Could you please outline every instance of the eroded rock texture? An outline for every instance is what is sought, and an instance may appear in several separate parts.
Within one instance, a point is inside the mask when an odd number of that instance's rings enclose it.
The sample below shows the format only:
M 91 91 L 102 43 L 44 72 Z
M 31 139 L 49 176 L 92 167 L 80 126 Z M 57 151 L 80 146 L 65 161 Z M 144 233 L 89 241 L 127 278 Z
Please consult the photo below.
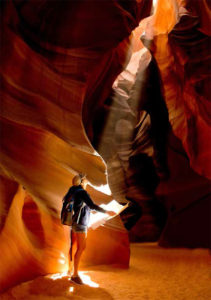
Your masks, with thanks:
M 142 215 L 140 222 L 130 233 L 133 241 L 134 230 L 141 240 L 155 240 L 159 237 L 160 231 L 155 215 L 163 214 L 162 209 L 159 204 L 155 199 L 155 190 L 159 181 L 159 177 L 165 177 L 168 172 L 166 161 L 166 139 L 168 128 L 168 113 L 160 89 L 160 80 L 157 67 L 149 52 L 145 47 L 134 53 L 127 67 L 117 78 L 114 84 L 112 93 L 100 110 L 94 125 L 95 131 L 95 145 L 100 153 L 106 161 L 108 172 L 108 181 L 114 197 L 120 202 L 130 201 L 130 207 L 121 215 L 127 228 L 131 229 L 137 219 Z M 134 214 L 134 220 L 128 220 L 129 215 Z M 153 214 L 155 207 L 157 212 Z
M 142 38 L 155 57 L 160 71 L 164 89 L 164 95 L 169 114 L 169 119 L 174 133 L 182 142 L 184 148 L 189 158 L 191 167 L 198 173 L 207 178 L 211 179 L 210 156 L 210 119 L 208 115 L 210 111 L 209 90 L 210 76 L 209 72 L 210 62 L 209 56 L 210 48 L 210 17 L 208 22 L 209 6 L 209 1 L 185 1 L 184 7 L 179 5 L 174 13 L 175 24 L 171 24 L 171 29 L 168 25 L 173 17 L 168 15 L 168 10 L 161 11 L 158 9 L 154 16 L 149 18 L 146 27 L 145 36 Z M 168 24 L 163 25 L 158 23 L 163 14 L 167 14 L 166 21 Z M 202 19 L 207 20 L 206 26 Z M 149 42 L 153 40 L 153 44 Z
M 129 58 L 130 36 L 132 29 L 136 27 L 141 19 L 149 14 L 151 1 L 89 1 L 1 1 L 1 140 L 1 218 L 1 235 L 0 239 L 1 249 L 1 290 L 21 281 L 26 280 L 40 274 L 64 271 L 67 267 L 67 258 L 69 243 L 68 231 L 61 226 L 59 218 L 62 198 L 71 184 L 72 176 L 77 172 L 87 173 L 89 181 L 96 185 L 106 183 L 106 168 L 102 159 L 95 151 L 87 138 L 82 121 L 82 109 L 85 123 L 95 114 L 95 109 L 110 90 L 110 86 Z M 129 251 L 128 236 L 119 218 L 104 227 L 89 234 L 88 247 L 82 264 L 116 263 L 127 268 L 129 261 Z M 110 198 L 96 192 L 92 189 L 90 193 L 96 201 L 107 202 Z M 98 255 L 92 253 L 94 244 Z M 92 134 L 91 129 L 87 124 L 87 130 Z
M 207 247 L 209 239 L 208 220 L 211 165 L 210 161 L 209 86 L 209 38 L 210 32 L 209 3 L 205 0 L 200 1 L 158 0 L 155 10 L 151 10 L 152 1 L 145 0 L 133 1 L 86 1 L 10 0 L 1 2 L 1 105 L 0 114 L 1 141 L 0 180 L 1 248 L 1 290 L 41 274 L 66 271 L 69 242 L 69 230 L 61 226 L 59 218 L 62 197 L 70 186 L 72 177 L 77 172 L 86 173 L 91 183 L 98 185 L 106 182 L 106 169 L 113 197 L 120 202 L 130 202 L 129 208 L 118 218 L 95 231 L 90 231 L 87 249 L 83 259 L 83 264 L 113 263 L 128 267 L 129 259 L 129 246 L 128 235 L 121 221 L 130 232 L 130 240 L 149 241 L 160 239 L 160 245 L 169 246 Z M 97 203 L 108 202 L 111 198 L 90 188 L 89 192 Z
M 209 91 L 209 73 L 210 65 L 209 54 L 210 44 L 208 14 L 208 4 L 205 0 L 199 3 L 195 1 L 175 1 L 159 1 L 153 15 L 141 22 L 138 31 L 144 44 L 151 54 L 135 44 L 133 55 L 127 67 L 118 77 L 108 98 L 105 102 L 94 124 L 96 137 L 95 144 L 99 152 L 106 161 L 108 169 L 108 179 L 114 196 L 120 201 L 133 200 L 142 207 L 142 217 L 130 232 L 131 240 L 157 240 L 163 227 L 167 216 L 167 222 L 159 243 L 164 246 L 199 246 L 208 247 L 209 243 L 210 180 L 210 144 L 211 138 L 209 111 L 210 113 Z M 127 228 L 128 224 L 127 214 L 122 214 L 122 218 Z M 133 213 L 130 208 L 129 215 L 134 214 L 138 207 L 134 207 Z M 200 220 L 196 226 L 196 219 Z
M 200 246 L 209 247 L 210 237 L 209 215 L 210 211 L 210 183 L 211 169 L 210 156 L 211 146 L 210 115 L 210 97 L 209 93 L 210 79 L 210 14 L 208 1 L 178 1 L 179 5 L 171 1 L 174 5 L 174 18 L 168 13 L 167 9 L 163 11 L 157 9 L 154 17 L 150 17 L 146 29 L 146 34 L 143 40 L 154 56 L 157 62 L 161 76 L 165 101 L 168 109 L 170 123 L 173 134 L 178 137 L 182 144 L 170 133 L 168 144 L 168 164 L 170 171 L 170 179 L 158 187 L 157 193 L 163 194 L 165 203 L 168 209 L 168 219 L 160 241 L 160 245 L 171 246 L 189 246 L 193 247 Z M 159 24 L 160 16 L 165 13 L 167 17 L 165 21 L 168 25 Z M 170 22 L 174 19 L 176 20 L 176 24 Z

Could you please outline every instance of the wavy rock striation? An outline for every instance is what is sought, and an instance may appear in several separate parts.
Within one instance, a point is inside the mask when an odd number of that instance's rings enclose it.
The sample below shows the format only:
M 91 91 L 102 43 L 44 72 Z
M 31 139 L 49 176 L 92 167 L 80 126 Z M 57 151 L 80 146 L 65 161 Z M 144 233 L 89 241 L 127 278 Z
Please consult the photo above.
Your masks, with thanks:
M 18 282 L 32 278 L 38 275 L 66 270 L 69 239 L 68 232 L 60 224 L 59 218 L 62 198 L 71 183 L 71 179 L 76 172 L 86 173 L 91 183 L 98 185 L 106 183 L 106 165 L 93 148 L 84 130 L 84 123 L 89 133 L 88 123 L 103 94 L 107 93 L 114 79 L 118 75 L 129 56 L 131 30 L 138 25 L 140 19 L 148 15 L 151 2 L 145 1 L 132 1 L 128 3 L 120 1 L 48 1 L 44 0 L 32 1 L 1 1 L 1 55 L 0 59 L 1 69 L 1 108 L 0 112 L 1 142 L 1 152 L 0 169 L 2 178 L 1 183 L 1 192 L 3 196 L 1 204 L 1 234 L 0 238 L 1 252 L 4 258 L 1 262 L 1 290 Z M 90 233 L 86 255 L 82 264 L 114 263 L 127 267 L 129 260 L 129 251 L 128 236 L 119 219 L 116 223 Z M 97 200 L 106 202 L 111 199 L 98 192 Z M 92 188 L 90 192 L 94 198 L 96 193 Z M 92 253 L 94 245 L 98 255 Z

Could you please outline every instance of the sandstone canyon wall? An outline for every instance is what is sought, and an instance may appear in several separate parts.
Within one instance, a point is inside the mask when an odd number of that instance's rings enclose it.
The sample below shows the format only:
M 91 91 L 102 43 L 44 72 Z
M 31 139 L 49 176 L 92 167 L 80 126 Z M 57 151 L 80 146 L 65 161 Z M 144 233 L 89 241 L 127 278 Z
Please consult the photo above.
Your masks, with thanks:
M 120 202 L 126 199 L 139 203 L 142 211 L 142 216 L 136 225 L 130 230 L 130 239 L 136 241 L 157 240 L 160 236 L 160 246 L 183 246 L 194 247 L 199 246 L 208 247 L 210 239 L 210 226 L 209 222 L 210 204 L 210 143 L 211 137 L 209 116 L 210 108 L 209 94 L 210 70 L 209 52 L 210 48 L 209 15 L 209 6 L 205 0 L 200 3 L 193 1 L 158 1 L 154 11 L 153 15 L 143 20 L 134 32 L 136 39 L 131 60 L 124 71 L 119 75 L 113 86 L 112 91 L 102 107 L 98 109 L 98 114 L 93 123 L 95 130 L 94 144 L 107 163 L 109 183 L 113 194 Z M 122 218 L 127 227 L 127 217 L 124 213 Z M 129 214 L 136 214 L 137 205 L 132 212 L 130 208 Z M 143 45 L 136 43 L 140 35 Z
M 107 176 L 112 193 L 111 197 L 90 188 L 89 192 L 97 203 L 107 202 L 114 198 L 120 202 L 131 202 L 128 210 L 105 226 L 89 233 L 87 249 L 83 259 L 83 265 L 109 263 L 127 267 L 129 263 L 129 236 L 123 225 L 130 231 L 130 239 L 134 241 L 154 241 L 160 239 L 161 246 L 209 247 L 209 233 L 210 154 L 209 51 L 209 1 L 158 1 L 153 12 L 152 1 L 55 1 L 37 0 L 39 1 L 1 1 L 1 112 L 0 171 L 1 176 L 0 195 L 1 232 L 0 239 L 2 258 L 0 263 L 1 275 L 0 290 L 5 289 L 19 282 L 33 278 L 40 274 L 62 272 L 67 269 L 67 261 L 69 237 L 68 229 L 61 226 L 59 217 L 62 198 L 70 185 L 73 175 L 78 172 L 86 173 L 91 183 L 95 185 L 105 184 Z M 93 253 L 93 243 L 100 256 Z
M 122 69 L 130 55 L 130 36 L 132 29 L 138 25 L 139 20 L 149 14 L 151 2 L 145 1 L 131 1 L 127 4 L 121 1 L 47 1 L 13 1 L 1 1 L 1 168 L 1 258 L 1 290 L 18 282 L 32 278 L 37 275 L 67 270 L 67 261 L 69 238 L 68 229 L 61 226 L 59 218 L 62 198 L 71 184 L 72 176 L 78 172 L 86 173 L 91 183 L 97 185 L 106 183 L 106 165 L 92 146 L 86 135 L 82 121 L 82 111 L 84 105 L 84 115 L 91 119 L 93 111 L 100 101 L 97 93 L 102 90 L 107 93 L 114 79 Z M 118 218 L 104 227 L 89 233 L 87 250 L 82 264 L 112 263 L 127 267 L 129 262 L 129 247 L 128 236 L 120 220 Z M 111 198 L 90 188 L 89 192 L 97 203 L 106 202 Z M 87 112 L 84 98 L 88 98 L 88 110 Z M 97 252 L 93 252 L 93 244 Z
M 168 141 L 168 166 L 170 170 L 169 180 L 161 183 L 157 190 L 158 195 L 166 205 L 168 213 L 168 219 L 160 239 L 160 245 L 167 246 L 210 247 L 210 200 L 211 152 L 210 110 L 211 112 L 209 91 L 210 83 L 210 32 L 211 18 L 209 1 L 171 1 L 167 4 L 172 4 L 176 23 L 172 25 L 169 19 L 173 19 L 169 11 L 170 5 L 165 7 L 165 1 L 158 1 L 158 6 L 154 16 L 149 18 L 143 40 L 150 50 L 155 58 L 159 68 L 163 87 L 163 93 L 168 111 L 169 120 L 171 127 L 171 131 Z M 160 22 L 164 14 L 169 17 L 163 18 L 164 23 Z

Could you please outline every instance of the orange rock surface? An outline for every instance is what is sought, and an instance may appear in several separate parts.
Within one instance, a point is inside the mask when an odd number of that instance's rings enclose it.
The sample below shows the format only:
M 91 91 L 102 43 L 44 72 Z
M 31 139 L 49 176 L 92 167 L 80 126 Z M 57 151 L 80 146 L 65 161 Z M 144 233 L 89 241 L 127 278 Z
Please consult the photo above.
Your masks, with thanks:
M 157 62 L 160 72 L 162 80 L 165 100 L 169 114 L 169 118 L 174 134 L 180 139 L 189 158 L 191 167 L 198 173 L 207 178 L 211 179 L 211 136 L 209 111 L 211 111 L 209 90 L 210 80 L 209 68 L 210 64 L 209 52 L 211 20 L 208 1 L 177 1 L 173 0 L 169 1 L 158 1 L 157 7 L 153 16 L 149 17 L 145 27 L 145 39 Z M 151 45 L 149 41 L 153 41 Z
M 136 137 L 137 149 L 132 150 L 139 158 L 139 165 L 133 160 L 133 168 L 127 164 L 124 147 L 117 143 L 117 152 L 123 153 L 124 169 L 118 157 L 118 167 L 113 159 L 108 166 L 112 186 L 123 199 L 128 196 L 143 204 L 144 215 L 132 232 L 136 237 L 153 239 L 159 235 L 149 204 L 155 194 L 167 209 L 168 219 L 160 239 L 160 245 L 167 246 L 186 246 L 207 246 L 207 227 L 211 171 L 209 79 L 209 59 L 210 15 L 208 1 L 172 0 L 158 0 L 153 10 L 151 6 L 155 1 L 142 0 L 120 1 L 109 0 L 103 1 L 55 1 L 45 0 L 29 1 L 7 0 L 0 4 L 2 16 L 0 38 L 1 47 L 0 64 L 1 86 L 0 133 L 0 249 L 1 253 L 0 270 L 0 292 L 15 284 L 45 274 L 67 271 L 67 258 L 69 247 L 69 229 L 60 224 L 61 199 L 71 184 L 72 178 L 78 172 L 86 173 L 90 183 L 98 186 L 107 182 L 105 160 L 95 151 L 92 144 L 96 137 L 97 119 L 101 118 L 99 109 L 108 109 L 106 102 L 110 96 L 114 80 L 126 67 L 132 55 L 143 48 L 143 44 L 150 50 L 151 54 L 143 55 L 147 70 L 140 64 L 139 75 L 147 71 L 146 79 L 139 76 L 135 84 L 146 83 L 147 91 L 142 93 L 143 99 L 132 113 L 133 121 L 146 110 L 149 115 Z M 81 266 L 97 264 L 114 264 L 127 268 L 129 263 L 129 244 L 128 235 L 119 217 L 94 231 L 90 230 L 86 249 Z M 161 115 L 155 113 L 159 105 L 153 93 L 159 90 L 159 101 L 164 99 L 171 127 L 165 152 L 165 139 L 161 135 L 164 125 Z M 200 222 L 200 230 L 206 234 L 197 241 L 189 234 L 197 216 L 197 212 L 204 216 L 204 222 Z M 128 123 L 120 121 L 113 134 L 127 144 Z M 112 198 L 90 187 L 89 192 L 96 203 L 109 202 Z M 167 167 L 162 169 L 158 151 L 163 152 L 163 162 L 168 161 L 170 176 L 166 179 Z M 142 193 L 147 187 L 153 187 L 147 196 Z M 158 139 L 164 144 L 157 152 Z M 155 86 L 153 82 L 160 76 L 161 80 Z M 109 143 L 108 147 L 103 152 L 113 151 Z M 120 89 L 125 87 L 120 80 Z M 152 136 L 158 133 L 157 140 Z M 132 82 L 129 87 L 137 86 Z M 139 43 L 140 34 L 143 43 Z M 122 113 L 125 108 L 122 101 Z
M 131 1 L 127 4 L 120 1 L 79 1 L 41 1 L 8 1 L 0 3 L 3 16 L 1 20 L 1 109 L 0 113 L 1 139 L 1 148 L 0 173 L 2 177 L 1 184 L 1 234 L 0 238 L 1 250 L 1 271 L 0 290 L 5 289 L 17 283 L 34 277 L 40 274 L 63 271 L 67 269 L 67 254 L 69 246 L 69 231 L 60 224 L 61 199 L 71 184 L 72 177 L 77 172 L 86 173 L 91 183 L 97 185 L 106 184 L 106 166 L 102 159 L 95 151 L 89 141 L 84 129 L 84 123 L 89 133 L 89 120 L 95 108 L 109 91 L 113 81 L 130 56 L 130 35 L 133 28 L 138 25 L 140 19 L 149 14 L 150 4 L 145 1 Z M 127 268 L 129 260 L 129 252 L 128 235 L 121 222 L 118 218 L 117 224 L 94 231 L 90 231 L 86 253 L 82 264 L 114 263 Z M 98 193 L 91 189 L 91 194 L 95 201 L 108 201 L 110 198 Z M 93 245 L 97 253 L 93 253 Z

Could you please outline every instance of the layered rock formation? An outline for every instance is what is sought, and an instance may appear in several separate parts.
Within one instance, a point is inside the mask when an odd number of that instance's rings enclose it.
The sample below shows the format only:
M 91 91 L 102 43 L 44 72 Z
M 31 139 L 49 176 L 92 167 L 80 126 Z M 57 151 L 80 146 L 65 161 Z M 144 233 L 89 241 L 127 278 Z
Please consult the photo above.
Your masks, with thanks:
M 1 9 L 3 14 L 1 31 L 1 174 L 3 178 L 1 182 L 2 198 L 1 211 L 2 221 L 1 246 L 4 259 L 1 264 L 1 289 L 40 274 L 65 270 L 69 244 L 68 234 L 60 224 L 59 216 L 61 207 L 61 200 L 71 183 L 72 176 L 77 172 L 86 173 L 93 185 L 106 184 L 106 168 L 103 161 L 93 148 L 86 136 L 82 120 L 82 108 L 84 112 L 84 119 L 90 119 L 92 110 L 101 101 L 100 92 L 106 93 L 113 81 L 124 65 L 129 54 L 130 40 L 129 35 L 141 18 L 149 14 L 150 4 L 146 1 L 125 3 L 114 1 L 77 1 L 42 1 L 11 1 L 1 2 Z M 128 267 L 129 257 L 128 235 L 118 219 L 108 229 L 102 228 L 89 234 L 88 247 L 84 259 L 85 264 L 114 263 Z M 96 192 L 90 191 L 95 200 L 107 202 L 109 198 L 100 193 L 95 197 Z M 98 255 L 92 253 L 94 243 Z M 110 24 L 107 20 L 113 20 Z M 99 241 L 100 236 L 104 238 Z
M 160 241 L 161 245 L 170 246 L 209 247 L 210 237 L 209 215 L 210 211 L 210 187 L 211 165 L 210 161 L 211 137 L 209 114 L 210 110 L 210 97 L 208 89 L 210 81 L 210 60 L 209 56 L 210 40 L 210 14 L 208 1 L 170 1 L 167 6 L 164 1 L 158 1 L 158 6 L 154 16 L 147 20 L 143 40 L 156 59 L 161 75 L 164 97 L 168 112 L 172 132 L 169 136 L 168 147 L 168 164 L 170 171 L 170 176 L 169 180 L 160 184 L 157 191 L 158 197 L 161 197 L 168 211 L 168 219 Z M 163 24 L 160 20 L 164 13 L 166 17 Z
M 160 239 L 160 245 L 169 246 L 207 247 L 209 238 L 208 224 L 210 177 L 209 80 L 209 6 L 207 1 L 158 0 L 153 13 L 151 0 L 131 1 L 44 1 L 1 1 L 1 102 L 0 117 L 1 139 L 0 143 L 1 158 L 0 162 L 1 226 L 1 290 L 21 281 L 29 279 L 41 274 L 66 271 L 69 243 L 69 231 L 61 226 L 59 218 L 62 198 L 71 183 L 71 179 L 76 172 L 86 173 L 91 183 L 97 185 L 106 183 L 106 171 L 113 195 L 109 197 L 90 188 L 89 192 L 97 203 L 109 202 L 114 196 L 120 202 L 130 202 L 129 208 L 121 216 L 126 228 L 130 229 L 130 239 L 142 241 Z M 120 219 L 116 219 L 95 231 L 90 231 L 87 249 L 82 264 L 114 263 L 127 267 L 129 262 L 129 244 L 128 235 Z M 142 34 L 143 45 L 139 39 Z M 97 252 L 93 252 L 93 244 Z
M 142 215 L 141 221 L 137 228 L 141 240 L 155 240 L 159 237 L 160 231 L 156 218 L 160 213 L 164 218 L 164 212 L 159 204 L 155 199 L 155 190 L 159 181 L 159 176 L 162 178 L 168 174 L 168 170 L 166 162 L 166 139 L 168 128 L 168 115 L 160 88 L 160 80 L 156 64 L 145 47 L 140 50 L 135 51 L 126 69 L 119 75 L 114 83 L 112 94 L 106 101 L 104 106 L 99 110 L 99 114 L 94 124 L 95 132 L 95 146 L 106 161 L 108 172 L 108 180 L 113 196 L 120 202 L 130 201 L 130 207 L 121 214 L 127 229 L 131 229 L 134 224 L 133 220 L 128 219 L 127 214 L 134 214 L 134 222 Z M 155 208 L 156 214 L 151 213 Z
M 156 240 L 163 229 L 166 216 L 168 219 L 160 241 L 162 246 L 187 246 L 191 247 L 200 246 L 208 247 L 210 234 L 209 230 L 210 192 L 210 141 L 211 134 L 208 114 L 210 109 L 208 88 L 209 84 L 209 46 L 210 40 L 208 26 L 201 19 L 208 20 L 208 7 L 205 0 L 200 4 L 182 1 L 158 1 L 153 15 L 141 22 L 134 35 L 142 35 L 141 39 L 155 60 L 151 59 L 149 52 L 138 47 L 136 41 L 133 49 L 134 53 L 126 69 L 119 76 L 108 99 L 106 100 L 95 121 L 95 145 L 106 161 L 108 169 L 108 178 L 113 195 L 120 201 L 133 200 L 141 205 L 143 215 L 130 233 L 132 240 Z M 122 216 L 127 228 L 128 218 L 124 212 Z M 196 53 L 202 53 L 203 58 Z M 197 13 L 198 5 L 201 10 Z M 195 220 L 199 218 L 197 226 Z M 188 224 L 184 230 L 186 221 Z

